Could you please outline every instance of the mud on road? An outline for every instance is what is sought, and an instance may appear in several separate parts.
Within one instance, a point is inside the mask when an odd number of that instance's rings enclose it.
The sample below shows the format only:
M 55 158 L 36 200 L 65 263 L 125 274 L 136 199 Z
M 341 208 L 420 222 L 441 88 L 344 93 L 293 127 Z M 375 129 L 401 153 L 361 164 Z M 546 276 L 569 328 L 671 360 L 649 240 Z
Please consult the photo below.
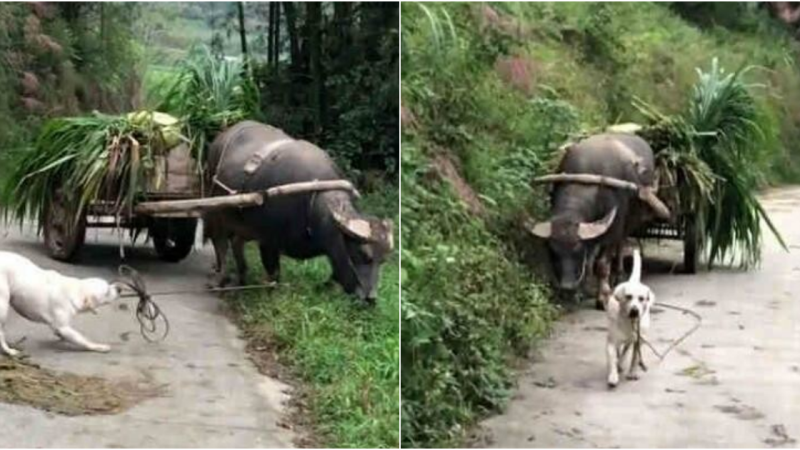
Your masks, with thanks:
M 136 299 L 127 299 L 100 309 L 97 315 L 87 314 L 76 317 L 74 326 L 92 340 L 112 345 L 112 351 L 107 354 L 74 351 L 59 341 L 45 325 L 30 323 L 12 312 L 6 328 L 9 340 L 23 350 L 33 362 L 49 369 L 116 380 L 145 380 L 159 387 L 160 394 L 116 415 L 68 417 L 25 406 L 0 403 L 0 447 L 291 447 L 294 436 L 285 426 L 284 406 L 288 396 L 288 386 L 260 374 L 247 356 L 237 329 L 224 314 L 221 301 L 211 294 L 193 294 L 157 298 L 157 302 L 170 320 L 171 330 L 166 341 L 151 344 L 142 339 L 134 314 Z M 32 229 L 21 230 L 15 225 L 0 232 L 0 249 L 20 253 L 42 266 L 73 276 L 114 278 L 120 261 L 117 237 L 106 231 L 89 230 L 81 260 L 75 265 L 59 263 L 47 258 L 43 244 Z M 141 244 L 127 251 L 127 263 L 142 273 L 151 291 L 204 288 L 212 261 L 211 249 L 199 249 L 178 265 L 158 261 L 150 245 Z
M 651 286 L 659 301 L 690 308 L 703 316 L 703 326 L 662 362 L 645 349 L 644 357 L 650 369 L 637 381 L 622 381 L 616 391 L 606 388 L 605 353 L 606 318 L 601 312 L 586 308 L 564 317 L 521 376 L 506 412 L 482 422 L 474 446 L 518 447 L 797 447 L 800 435 L 800 272 L 800 188 L 773 190 L 762 200 L 789 247 L 787 254 L 766 230 L 763 263 L 758 269 L 747 271 L 720 268 L 695 275 L 670 274 L 664 261 L 652 260 L 653 250 L 646 248 L 644 282 Z M 670 310 L 655 310 L 649 341 L 662 350 L 694 324 L 692 317 Z M 674 253 L 669 260 L 679 261 Z

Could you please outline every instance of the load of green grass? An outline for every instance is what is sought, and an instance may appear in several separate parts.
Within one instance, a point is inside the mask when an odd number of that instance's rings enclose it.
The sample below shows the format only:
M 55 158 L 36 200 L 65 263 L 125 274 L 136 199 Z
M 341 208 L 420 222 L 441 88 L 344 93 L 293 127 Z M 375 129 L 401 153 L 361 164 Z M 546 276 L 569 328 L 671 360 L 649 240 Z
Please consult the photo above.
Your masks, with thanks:
M 207 143 L 213 140 L 218 133 L 242 120 L 259 117 L 259 94 L 258 89 L 244 64 L 237 60 L 228 60 L 213 54 L 207 46 L 198 46 L 191 50 L 186 60 L 179 66 L 177 75 L 164 81 L 156 90 L 163 95 L 157 102 L 156 109 L 179 117 L 183 120 L 187 134 L 194 143 L 193 148 L 198 152 L 196 156 L 201 162 Z
M 258 102 L 257 90 L 242 63 L 235 61 L 228 61 L 212 54 L 208 47 L 201 46 L 192 50 L 174 78 L 168 79 L 157 89 L 156 110 L 164 113 L 141 112 L 118 116 L 95 114 L 83 117 L 57 118 L 45 123 L 33 147 L 15 150 L 10 162 L 11 171 L 5 177 L 1 200 L 6 208 L 6 214 L 21 220 L 27 217 L 37 217 L 52 200 L 57 190 L 68 196 L 66 200 L 76 212 L 82 211 L 92 202 L 100 199 L 113 202 L 115 214 L 130 212 L 136 200 L 145 194 L 155 170 L 154 160 L 183 140 L 190 143 L 194 156 L 202 163 L 206 146 L 219 132 L 244 119 L 257 116 Z
M 641 133 L 653 147 L 656 154 L 659 173 L 666 186 L 673 189 L 672 207 L 684 212 L 693 211 L 697 217 L 702 241 L 708 251 L 708 264 L 730 260 L 738 256 L 741 266 L 749 266 L 759 263 L 762 242 L 762 220 L 783 246 L 782 238 L 757 199 L 758 189 L 765 183 L 767 163 L 772 155 L 765 154 L 764 149 L 772 147 L 770 140 L 777 139 L 777 133 L 751 91 L 758 86 L 747 84 L 743 77 L 754 68 L 748 67 L 727 74 L 715 57 L 708 72 L 697 69 L 698 80 L 692 89 L 687 108 L 676 116 L 666 116 L 643 102 L 636 105 L 651 123 Z
M 176 118 L 161 113 L 139 112 L 120 116 L 97 114 L 87 117 L 59 118 L 46 122 L 33 146 L 16 150 L 11 157 L 10 169 L 5 178 L 2 194 L 6 217 L 12 216 L 21 221 L 28 217 L 37 218 L 52 201 L 57 192 L 67 196 L 69 202 L 76 212 L 83 211 L 93 201 L 101 199 L 113 202 L 115 213 L 120 214 L 131 209 L 135 200 L 145 192 L 155 169 L 155 159 L 182 141 L 179 124 Z

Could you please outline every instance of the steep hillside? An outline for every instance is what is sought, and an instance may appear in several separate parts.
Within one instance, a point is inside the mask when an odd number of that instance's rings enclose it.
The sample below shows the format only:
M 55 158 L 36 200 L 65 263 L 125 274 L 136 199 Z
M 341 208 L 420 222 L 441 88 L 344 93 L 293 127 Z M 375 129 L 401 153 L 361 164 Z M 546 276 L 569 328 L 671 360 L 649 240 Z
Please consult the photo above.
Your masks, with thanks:
M 519 227 L 522 217 L 542 215 L 545 199 L 528 185 L 531 178 L 546 171 L 556 148 L 574 132 L 601 128 L 613 123 L 643 120 L 632 103 L 636 98 L 670 114 L 684 108 L 698 67 L 707 68 L 715 56 L 729 72 L 751 64 L 747 79 L 776 135 L 753 166 L 764 184 L 796 180 L 800 171 L 800 70 L 797 45 L 789 33 L 754 4 L 700 5 L 629 3 L 404 4 L 403 8 L 402 65 L 403 126 L 402 175 L 403 259 L 402 362 L 404 446 L 457 444 L 475 418 L 503 407 L 511 380 L 509 367 L 543 337 L 556 314 L 542 275 L 526 261 L 539 254 Z

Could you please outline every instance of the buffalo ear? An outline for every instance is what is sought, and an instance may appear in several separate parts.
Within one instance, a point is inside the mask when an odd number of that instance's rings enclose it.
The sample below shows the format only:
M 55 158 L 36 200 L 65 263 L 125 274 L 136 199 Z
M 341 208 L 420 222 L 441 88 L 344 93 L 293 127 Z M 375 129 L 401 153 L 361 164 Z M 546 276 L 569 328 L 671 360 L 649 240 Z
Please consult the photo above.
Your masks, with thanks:
M 530 222 L 526 222 L 524 226 L 529 232 L 538 237 L 544 239 L 549 239 L 552 234 L 552 225 L 550 221 L 543 222 L 535 223 Z
M 369 221 L 365 219 L 356 217 L 353 218 L 347 217 L 336 211 L 332 211 L 333 218 L 341 230 L 352 237 L 363 240 L 373 240 L 372 231 L 372 227 Z
M 615 207 L 604 217 L 597 221 L 589 223 L 580 223 L 578 229 L 578 235 L 581 240 L 592 240 L 606 233 L 615 219 L 617 208 Z

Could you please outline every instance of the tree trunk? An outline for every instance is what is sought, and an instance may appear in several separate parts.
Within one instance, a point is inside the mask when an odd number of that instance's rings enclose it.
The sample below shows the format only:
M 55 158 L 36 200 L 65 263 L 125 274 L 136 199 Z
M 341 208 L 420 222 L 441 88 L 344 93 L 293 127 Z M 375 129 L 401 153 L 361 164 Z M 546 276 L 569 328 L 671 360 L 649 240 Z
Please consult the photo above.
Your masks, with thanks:
M 361 3 L 360 44 L 361 49 L 363 52 L 363 58 L 369 61 L 377 61 L 381 59 L 380 43 L 390 29 L 396 29 L 398 22 L 398 8 L 396 3 L 370 2 Z
M 279 62 L 280 54 L 280 29 L 281 7 L 281 3 L 276 1 L 274 5 L 275 7 L 274 33 L 273 54 L 273 63 L 276 68 Z
M 275 31 L 274 28 L 275 13 L 274 15 L 275 3 L 271 1 L 268 6 L 268 29 L 267 36 L 267 64 L 268 66 L 272 64 L 274 48 L 273 46 L 274 42 L 273 32 Z
M 335 29 L 334 35 L 336 41 L 332 43 L 333 67 L 333 71 L 337 74 L 348 69 L 355 62 L 352 57 L 353 53 L 350 48 L 352 44 L 352 18 L 353 4 L 345 2 L 336 2 L 334 5 L 334 18 L 333 18 Z
M 297 11 L 293 2 L 284 2 L 284 6 L 286 17 L 287 32 L 290 43 L 290 48 L 291 64 L 294 70 L 300 65 L 300 56 L 299 43 L 297 33 Z
M 249 60 L 248 53 L 246 37 L 245 23 L 244 16 L 244 2 L 237 2 L 239 25 L 239 31 L 241 44 L 242 56 L 246 68 L 249 63 L 248 60 Z
M 322 98 L 323 76 L 321 64 L 321 6 L 319 2 L 310 2 L 306 4 L 306 23 L 307 41 L 309 61 L 309 72 L 311 80 L 311 88 L 309 92 L 311 96 L 309 103 L 312 110 L 312 131 L 314 136 L 317 137 L 321 134 L 322 112 Z

